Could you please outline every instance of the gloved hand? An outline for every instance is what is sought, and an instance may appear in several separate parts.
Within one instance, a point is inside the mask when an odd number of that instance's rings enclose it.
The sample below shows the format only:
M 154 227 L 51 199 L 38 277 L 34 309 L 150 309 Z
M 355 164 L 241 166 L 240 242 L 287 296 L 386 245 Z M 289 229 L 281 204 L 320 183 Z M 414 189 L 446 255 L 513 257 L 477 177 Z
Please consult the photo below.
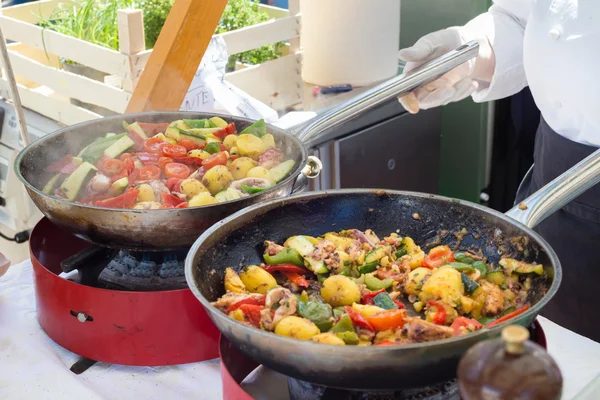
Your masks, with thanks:
M 399 99 L 400 102 L 407 111 L 413 114 L 417 113 L 420 109 L 428 109 L 464 99 L 479 89 L 481 84 L 489 83 L 493 74 L 495 62 L 490 44 L 486 37 L 482 34 L 478 34 L 477 29 L 467 26 L 461 27 L 453 27 L 431 33 L 421 38 L 411 47 L 400 50 L 398 54 L 399 58 L 407 62 L 403 72 L 407 72 L 426 62 L 443 55 L 472 40 L 478 40 L 480 45 L 479 56 L 457 67 L 433 82 Z

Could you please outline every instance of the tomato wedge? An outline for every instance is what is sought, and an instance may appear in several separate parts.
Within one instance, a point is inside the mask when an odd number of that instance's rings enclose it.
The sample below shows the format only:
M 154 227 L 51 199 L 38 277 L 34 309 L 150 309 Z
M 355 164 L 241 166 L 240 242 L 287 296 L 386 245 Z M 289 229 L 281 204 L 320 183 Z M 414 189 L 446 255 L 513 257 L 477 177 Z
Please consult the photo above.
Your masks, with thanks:
M 130 187 L 136 182 L 140 175 L 140 169 L 136 168 L 134 168 L 133 171 L 130 172 L 128 176 L 129 183 L 129 187 Z
M 447 246 L 438 246 L 432 249 L 422 262 L 422 266 L 428 268 L 433 269 L 454 261 L 454 254 L 451 249 Z
M 373 345 L 375 346 L 390 346 L 395 345 L 395 342 L 393 342 L 389 340 L 385 340 L 385 341 L 380 342 L 376 344 Z
M 158 164 L 157 164 L 159 168 L 164 169 L 166 164 L 174 162 L 173 158 L 161 156 L 158 160 Z
M 161 139 L 159 138 L 153 137 L 148 139 L 147 139 L 144 144 L 144 148 L 146 152 L 154 154 L 162 154 L 162 148 L 168 144 Z
M 173 158 L 174 162 L 176 162 L 187 165 L 197 166 L 201 166 L 203 161 L 202 159 L 198 157 L 193 157 L 188 156 L 184 157 L 177 157 Z
M 465 332 L 462 328 L 466 328 L 466 332 L 472 332 L 480 329 L 484 326 L 476 320 L 467 318 L 460 315 L 450 326 L 454 331 L 454 336 L 459 336 Z
M 173 178 L 184 179 L 189 176 L 191 172 L 188 166 L 184 164 L 174 162 L 166 164 L 164 168 L 166 176 L 169 178 Z
M 122 173 L 125 169 L 125 162 L 117 159 L 101 159 L 98 164 L 98 168 L 104 173 L 109 176 L 117 175 Z
M 127 170 L 123 169 L 120 174 L 110 176 L 111 182 L 114 182 L 122 178 L 127 177 L 128 177 L 129 174 L 128 174 Z
M 137 201 L 137 197 L 139 193 L 139 190 L 131 190 L 121 195 L 103 200 L 99 200 L 95 202 L 95 206 L 110 208 L 130 208 Z
M 167 204 L 173 206 L 173 207 L 178 205 L 182 203 L 184 201 L 179 198 L 175 196 L 168 193 L 161 193 L 163 204 Z
M 179 145 L 185 147 L 187 151 L 191 151 L 192 150 L 197 149 L 200 147 L 196 143 L 190 140 L 186 139 L 180 139 L 178 142 Z
M 178 157 L 182 157 L 186 156 L 187 152 L 186 148 L 183 146 L 171 144 L 166 144 L 162 149 L 162 153 L 165 157 L 169 157 L 173 158 Z
M 174 207 L 177 208 L 186 208 L 188 207 L 188 203 L 187 202 L 183 202 Z
M 168 178 L 166 182 L 166 185 L 170 192 L 179 192 L 180 190 L 180 185 L 183 180 L 184 179 L 174 178 Z
M 368 323 L 377 331 L 383 331 L 397 328 L 403 325 L 405 320 L 405 315 L 403 311 L 399 310 L 386 310 L 386 311 L 367 318 Z
M 159 167 L 154 165 L 147 165 L 140 170 L 140 179 L 143 180 L 154 180 L 159 179 L 161 175 L 161 171 Z
M 213 154 L 202 162 L 202 166 L 204 167 L 208 170 L 218 165 L 226 165 L 227 161 L 227 153 L 223 151 Z

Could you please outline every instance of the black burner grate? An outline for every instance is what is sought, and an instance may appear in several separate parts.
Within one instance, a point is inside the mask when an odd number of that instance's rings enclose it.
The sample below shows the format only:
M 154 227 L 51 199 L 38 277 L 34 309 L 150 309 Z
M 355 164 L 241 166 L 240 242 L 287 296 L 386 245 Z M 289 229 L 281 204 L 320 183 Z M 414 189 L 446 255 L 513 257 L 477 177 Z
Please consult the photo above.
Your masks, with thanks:
M 115 290 L 144 291 L 175 290 L 187 288 L 184 270 L 184 262 L 188 251 L 166 252 L 133 252 L 122 250 L 118 251 L 99 247 L 88 248 L 64 261 L 60 264 L 64 272 L 69 272 L 77 268 L 79 274 L 77 282 L 90 286 Z
M 290 400 L 397 400 L 460 400 L 457 382 L 456 379 L 442 383 L 422 388 L 414 389 L 407 389 L 387 391 L 357 391 L 331 388 L 291 378 L 288 378 L 288 384 Z

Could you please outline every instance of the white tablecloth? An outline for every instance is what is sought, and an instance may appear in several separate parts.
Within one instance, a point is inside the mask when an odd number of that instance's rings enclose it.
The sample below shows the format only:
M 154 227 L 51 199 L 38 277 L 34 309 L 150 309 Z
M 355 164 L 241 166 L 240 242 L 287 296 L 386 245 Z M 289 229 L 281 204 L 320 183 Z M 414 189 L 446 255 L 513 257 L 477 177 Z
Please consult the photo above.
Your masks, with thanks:
M 100 400 L 143 399 L 216 400 L 222 398 L 219 360 L 177 366 L 161 367 L 129 367 L 99 363 L 80 375 L 74 374 L 68 369 L 79 357 L 57 345 L 44 334 L 36 321 L 34 292 L 32 280 L 32 267 L 29 260 L 10 268 L 7 274 L 0 278 L 0 400 L 54 399 Z M 549 351 L 561 368 L 565 382 L 563 399 L 571 399 L 600 372 L 600 344 L 562 328 L 544 318 L 539 318 L 548 340 Z

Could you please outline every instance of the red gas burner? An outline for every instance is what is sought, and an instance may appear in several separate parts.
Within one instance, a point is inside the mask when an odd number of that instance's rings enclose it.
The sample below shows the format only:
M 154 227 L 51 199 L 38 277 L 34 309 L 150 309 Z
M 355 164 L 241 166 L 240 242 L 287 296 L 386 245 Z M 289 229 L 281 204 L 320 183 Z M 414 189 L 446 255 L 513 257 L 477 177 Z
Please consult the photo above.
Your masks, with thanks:
M 135 291 L 113 290 L 89 286 L 71 281 L 59 276 L 63 272 L 60 263 L 92 245 L 57 227 L 45 218 L 36 225 L 31 235 L 30 247 L 34 276 L 38 321 L 45 333 L 60 346 L 83 357 L 71 370 L 78 374 L 97 361 L 124 365 L 147 366 L 160 366 L 198 362 L 218 357 L 218 339 L 219 333 L 200 304 L 189 289 L 150 291 Z
M 221 370 L 223 390 L 223 400 L 254 400 L 254 398 L 243 389 L 241 384 L 260 364 L 248 358 L 232 345 L 225 337 L 221 336 L 219 346 L 219 353 L 221 361 Z M 324 387 L 288 378 L 288 393 L 279 393 L 277 398 L 282 400 L 287 399 L 293 400 L 300 399 L 322 400 L 331 399 L 341 400 L 350 399 L 378 399 L 377 394 L 360 392 L 349 392 L 332 388 L 328 393 L 324 391 Z M 415 389 L 404 391 L 398 397 L 385 394 L 380 398 L 391 399 L 399 398 L 404 399 L 434 399 L 438 400 L 459 399 L 458 390 L 455 379 L 429 388 Z M 530 328 L 530 338 L 547 350 L 546 337 L 537 319 Z M 284 390 L 270 381 L 266 382 L 261 382 L 261 392 L 263 387 L 272 389 L 276 385 L 277 391 Z M 260 398 L 269 398 L 266 394 Z

